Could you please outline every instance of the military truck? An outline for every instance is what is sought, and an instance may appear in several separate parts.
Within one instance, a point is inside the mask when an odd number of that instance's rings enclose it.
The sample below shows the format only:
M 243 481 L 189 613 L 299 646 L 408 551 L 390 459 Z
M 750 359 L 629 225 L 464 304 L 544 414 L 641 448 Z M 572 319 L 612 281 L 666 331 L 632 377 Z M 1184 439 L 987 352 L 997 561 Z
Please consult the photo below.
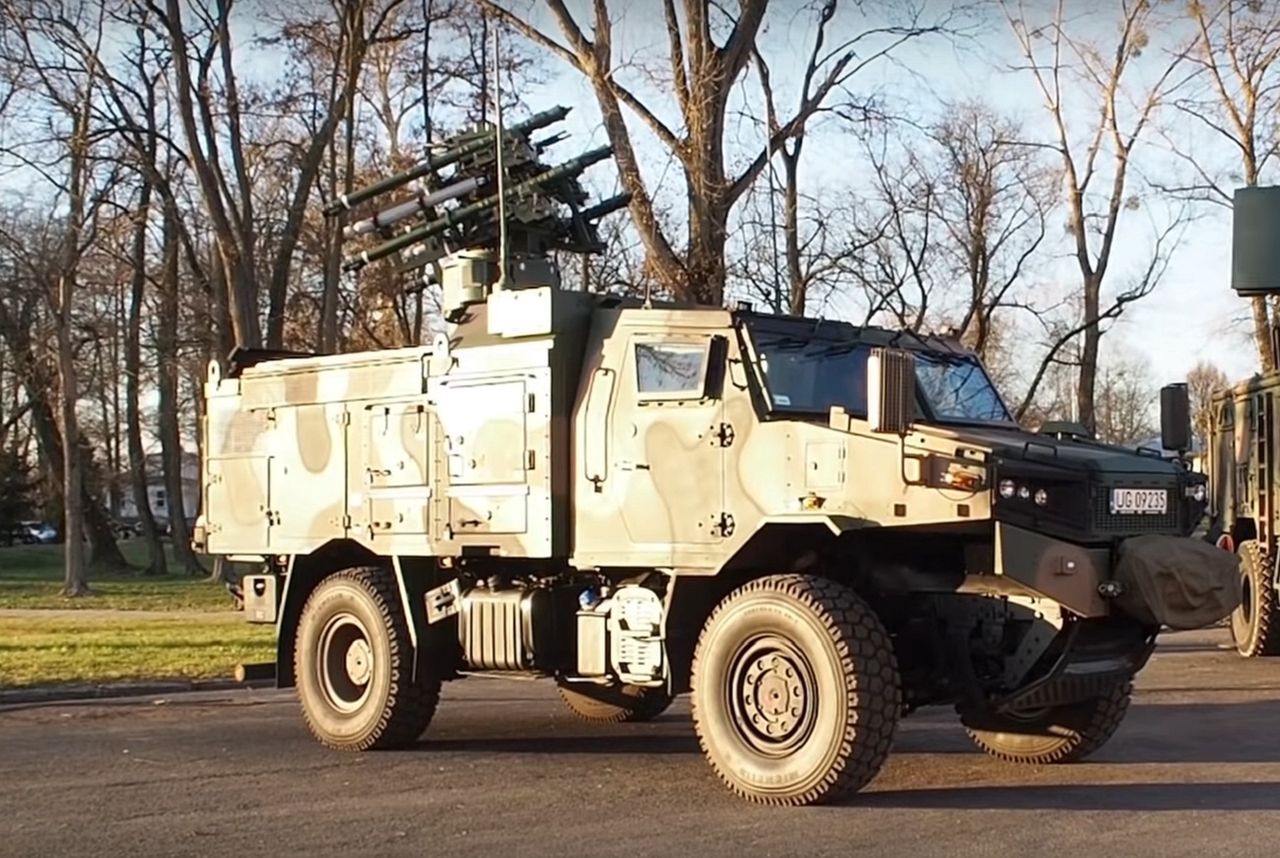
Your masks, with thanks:
M 554 209 L 543 185 L 536 215 L 516 219 L 506 237 L 471 232 L 484 246 L 445 246 L 429 253 L 448 325 L 431 345 L 328 356 L 246 352 L 210 364 L 204 389 L 203 506 L 194 537 L 199 550 L 263 566 L 243 582 L 247 619 L 276 624 L 276 684 L 296 689 L 305 723 L 318 742 L 340 751 L 397 748 L 417 742 L 433 719 L 443 683 L 493 673 L 554 681 L 567 708 L 593 722 L 652 720 L 685 693 L 701 748 L 720 781 L 744 799 L 777 805 L 829 801 L 865 786 L 883 766 L 901 718 L 924 706 L 952 706 L 977 747 L 1004 759 L 1051 764 L 1085 758 L 1116 732 L 1161 627 L 1212 624 L 1237 606 L 1232 556 L 1187 535 L 1204 508 L 1204 478 L 1156 454 L 1115 448 L 1064 433 L 1030 433 L 1019 427 L 975 353 L 951 340 L 836 321 L 566 289 L 530 230 Z M 1168 423 L 1173 447 L 1187 412 L 1174 389 Z M 449 217 L 434 209 L 417 231 Z
M 1242 597 L 1240 605 L 1231 615 L 1230 627 L 1237 653 L 1248 658 L 1280 655 L 1280 607 L 1277 603 L 1280 586 L 1280 568 L 1277 564 L 1278 483 L 1280 474 L 1274 459 L 1280 450 L 1275 415 L 1280 399 L 1280 372 L 1260 373 L 1216 392 L 1211 398 L 1205 463 L 1211 486 L 1209 540 L 1240 557 Z M 1276 279 L 1276 243 L 1280 235 L 1280 188 L 1254 187 L 1237 189 L 1233 202 L 1232 288 L 1242 297 L 1280 295 L 1280 284 Z M 1272 330 L 1272 353 L 1280 358 L 1280 330 Z

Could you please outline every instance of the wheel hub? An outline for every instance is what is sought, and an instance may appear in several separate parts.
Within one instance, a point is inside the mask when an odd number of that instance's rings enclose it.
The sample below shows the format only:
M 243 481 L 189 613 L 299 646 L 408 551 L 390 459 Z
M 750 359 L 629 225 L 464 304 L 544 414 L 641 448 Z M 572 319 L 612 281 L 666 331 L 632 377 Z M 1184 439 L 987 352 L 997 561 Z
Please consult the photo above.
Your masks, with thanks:
M 356 639 L 350 645 L 346 654 L 346 669 L 348 677 L 352 683 L 359 685 L 366 685 L 372 673 L 372 653 L 367 641 L 363 639 Z
M 740 736 L 757 750 L 770 755 L 784 755 L 804 740 L 811 728 L 815 709 L 813 672 L 806 658 L 787 641 L 773 636 L 749 644 L 735 661 L 730 680 L 735 725 Z
M 376 665 L 369 633 L 361 620 L 353 614 L 343 612 L 332 617 L 326 625 L 320 637 L 317 664 L 321 689 L 329 705 L 341 712 L 349 714 L 359 710 L 369 696 Z

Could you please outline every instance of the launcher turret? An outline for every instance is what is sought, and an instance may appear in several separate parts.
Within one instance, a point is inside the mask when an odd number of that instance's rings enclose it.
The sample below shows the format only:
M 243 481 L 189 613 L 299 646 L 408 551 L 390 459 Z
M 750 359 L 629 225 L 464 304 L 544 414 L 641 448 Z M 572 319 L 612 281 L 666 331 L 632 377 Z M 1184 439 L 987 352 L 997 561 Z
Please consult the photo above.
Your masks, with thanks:
M 500 281 L 513 286 L 558 285 L 558 278 L 547 257 L 556 250 L 592 254 L 604 249 L 596 228 L 599 219 L 626 206 L 630 196 L 622 194 L 591 205 L 578 178 L 592 165 L 610 157 L 610 147 L 597 148 L 554 164 L 543 163 L 545 152 L 568 136 L 560 132 L 535 141 L 533 133 L 564 119 L 570 109 L 558 106 L 501 130 L 487 124 L 447 141 L 435 154 L 409 169 L 344 196 L 324 208 L 331 218 L 369 202 L 375 209 L 350 222 L 343 230 L 343 238 L 364 245 L 345 254 L 342 270 L 354 273 L 375 262 L 394 257 L 397 270 L 406 275 L 411 289 L 436 282 L 445 287 L 445 313 L 483 298 L 486 291 Z M 459 276 L 445 276 L 446 269 L 457 269 Z M 472 277 L 483 277 L 486 282 L 470 283 Z

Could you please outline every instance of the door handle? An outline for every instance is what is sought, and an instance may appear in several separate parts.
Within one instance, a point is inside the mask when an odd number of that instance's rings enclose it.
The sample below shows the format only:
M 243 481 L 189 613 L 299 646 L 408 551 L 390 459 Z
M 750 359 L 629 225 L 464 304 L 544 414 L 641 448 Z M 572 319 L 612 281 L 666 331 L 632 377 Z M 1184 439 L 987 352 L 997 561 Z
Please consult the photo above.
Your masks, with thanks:
M 619 461 L 617 466 L 619 470 L 623 471 L 642 470 L 650 470 L 650 466 L 646 463 L 635 463 L 624 461 Z

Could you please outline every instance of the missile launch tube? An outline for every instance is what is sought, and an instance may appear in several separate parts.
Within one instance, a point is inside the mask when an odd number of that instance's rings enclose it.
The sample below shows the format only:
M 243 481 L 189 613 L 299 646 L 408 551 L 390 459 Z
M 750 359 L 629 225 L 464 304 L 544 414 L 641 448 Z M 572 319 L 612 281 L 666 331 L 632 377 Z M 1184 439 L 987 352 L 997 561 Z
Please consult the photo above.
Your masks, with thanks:
M 493 207 L 498 201 L 499 195 L 495 194 L 447 213 L 436 219 L 363 252 L 347 257 L 343 263 L 343 270 L 347 272 L 359 270 L 369 263 L 379 260 L 415 243 L 443 232 L 449 227 L 466 221 Z M 517 199 L 522 195 L 555 180 L 579 174 L 588 167 L 610 156 L 612 148 L 605 146 L 588 152 L 512 186 L 506 190 L 503 196 L 508 200 Z
M 453 164 L 467 156 L 482 151 L 493 144 L 494 131 L 487 131 L 434 157 L 429 157 L 405 171 L 386 178 L 348 194 L 341 195 L 322 210 L 326 216 L 333 216 L 346 209 L 350 209 L 375 196 L 402 186 L 431 172 Z M 536 114 L 505 129 L 504 137 L 509 138 L 548 126 L 565 118 L 572 108 L 560 106 Z
M 343 238 L 353 238 L 392 225 L 419 212 L 472 192 L 486 183 L 482 177 L 474 177 L 445 187 L 433 192 L 421 192 L 412 199 L 380 211 L 368 218 L 356 222 L 344 228 Z

